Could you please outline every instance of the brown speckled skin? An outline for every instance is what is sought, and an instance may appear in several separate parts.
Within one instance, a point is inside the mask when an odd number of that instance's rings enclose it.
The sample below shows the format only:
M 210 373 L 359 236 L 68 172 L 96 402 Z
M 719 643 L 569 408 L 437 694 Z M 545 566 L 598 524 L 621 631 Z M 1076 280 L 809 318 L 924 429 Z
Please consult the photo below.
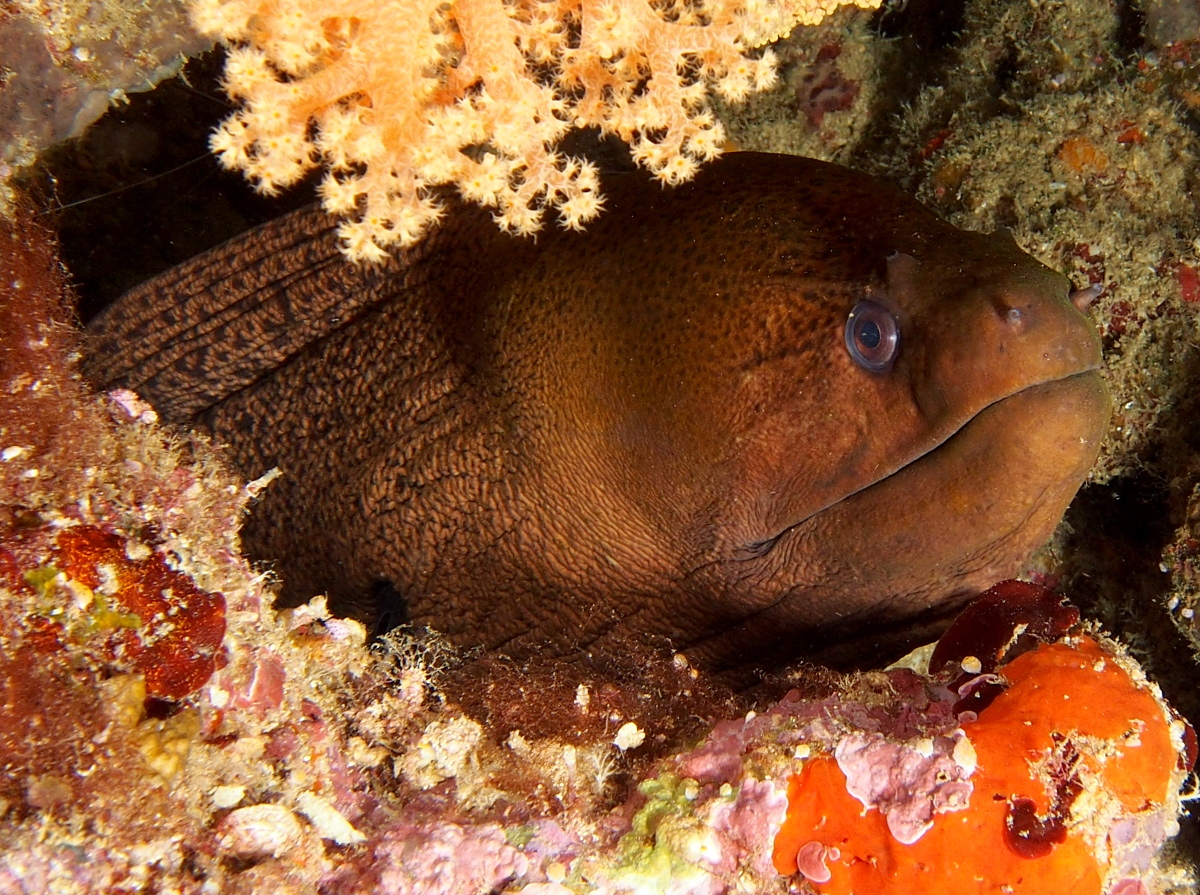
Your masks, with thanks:
M 667 191 L 635 174 L 607 178 L 607 210 L 583 235 L 548 230 L 533 240 L 502 236 L 481 213 L 457 207 L 436 236 L 385 267 L 357 268 L 338 257 L 331 223 L 310 209 L 274 222 L 129 293 L 93 325 L 92 378 L 137 389 L 171 420 L 192 421 L 229 445 L 234 462 L 250 477 L 278 465 L 285 476 L 268 488 L 244 530 L 251 555 L 276 561 L 292 599 L 323 591 L 350 603 L 386 579 L 405 597 L 408 614 L 462 642 L 514 653 L 618 651 L 632 638 L 671 642 L 711 668 L 738 667 L 804 653 L 835 659 L 892 647 L 934 628 L 968 596 L 1017 571 L 1056 523 L 1096 455 L 1109 412 L 1094 327 L 1068 302 L 1069 283 L 1000 236 L 959 232 L 890 186 L 838 167 L 798 158 L 740 152 L 704 168 L 693 183 Z M 869 294 L 899 317 L 902 349 L 890 373 L 869 373 L 854 364 L 842 342 L 847 313 Z

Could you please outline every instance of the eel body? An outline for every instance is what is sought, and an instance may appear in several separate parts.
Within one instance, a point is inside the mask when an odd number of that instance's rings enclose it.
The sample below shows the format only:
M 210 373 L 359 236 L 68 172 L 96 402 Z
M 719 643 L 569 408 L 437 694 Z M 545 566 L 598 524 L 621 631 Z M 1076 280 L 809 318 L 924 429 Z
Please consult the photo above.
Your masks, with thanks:
M 275 563 L 291 600 L 322 592 L 349 606 L 386 583 L 408 619 L 434 627 L 456 642 L 522 655 L 620 652 L 640 643 L 669 644 L 704 666 L 727 669 L 803 655 L 838 661 L 929 635 L 970 596 L 1019 571 L 1056 525 L 1097 454 L 1110 412 L 1095 327 L 1070 301 L 1070 283 L 1020 250 L 1009 236 L 960 232 L 890 185 L 833 165 L 785 156 L 736 152 L 704 168 L 693 182 L 668 191 L 634 173 L 606 180 L 607 209 L 586 233 L 550 232 L 525 240 L 498 232 L 485 213 L 457 206 L 429 239 L 381 266 L 354 266 L 339 255 L 334 223 L 313 207 L 276 220 L 130 291 L 92 323 L 86 369 L 98 385 L 136 389 L 168 419 L 212 434 L 249 478 L 281 469 L 245 524 L 244 542 L 252 556 Z

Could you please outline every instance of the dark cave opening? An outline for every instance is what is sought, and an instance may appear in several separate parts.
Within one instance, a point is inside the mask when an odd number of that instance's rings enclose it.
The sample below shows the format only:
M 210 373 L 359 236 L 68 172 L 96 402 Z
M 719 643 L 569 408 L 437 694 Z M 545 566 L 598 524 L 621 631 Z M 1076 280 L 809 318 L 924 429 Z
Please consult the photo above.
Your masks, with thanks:
M 315 177 L 277 197 L 259 195 L 240 173 L 223 170 L 208 149 L 209 133 L 233 108 L 219 86 L 224 53 L 212 52 L 190 59 L 181 76 L 163 82 L 153 91 L 130 95 L 127 105 L 113 108 L 81 137 L 50 149 L 30 175 L 27 190 L 58 232 L 61 254 L 79 295 L 78 313 L 84 322 L 131 287 L 258 224 L 312 201 Z

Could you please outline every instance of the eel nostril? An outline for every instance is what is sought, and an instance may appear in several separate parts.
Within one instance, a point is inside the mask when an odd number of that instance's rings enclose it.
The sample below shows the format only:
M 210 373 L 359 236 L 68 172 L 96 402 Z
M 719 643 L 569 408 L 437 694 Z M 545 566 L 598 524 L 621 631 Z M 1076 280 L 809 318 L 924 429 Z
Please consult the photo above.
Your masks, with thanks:
M 1103 284 L 1096 283 L 1083 288 L 1073 290 L 1069 295 L 1069 299 L 1074 306 L 1081 312 L 1085 311 L 1099 296 L 1103 290 Z

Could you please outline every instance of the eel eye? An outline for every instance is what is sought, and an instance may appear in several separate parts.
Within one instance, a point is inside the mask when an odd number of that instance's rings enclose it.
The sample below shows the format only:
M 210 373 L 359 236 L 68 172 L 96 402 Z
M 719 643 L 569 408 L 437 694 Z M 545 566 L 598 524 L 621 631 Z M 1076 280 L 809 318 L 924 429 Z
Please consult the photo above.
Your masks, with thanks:
M 894 315 L 883 306 L 871 300 L 862 300 L 855 305 L 847 320 L 845 331 L 845 343 L 850 356 L 858 365 L 871 372 L 886 372 L 892 365 L 899 351 L 899 325 Z

